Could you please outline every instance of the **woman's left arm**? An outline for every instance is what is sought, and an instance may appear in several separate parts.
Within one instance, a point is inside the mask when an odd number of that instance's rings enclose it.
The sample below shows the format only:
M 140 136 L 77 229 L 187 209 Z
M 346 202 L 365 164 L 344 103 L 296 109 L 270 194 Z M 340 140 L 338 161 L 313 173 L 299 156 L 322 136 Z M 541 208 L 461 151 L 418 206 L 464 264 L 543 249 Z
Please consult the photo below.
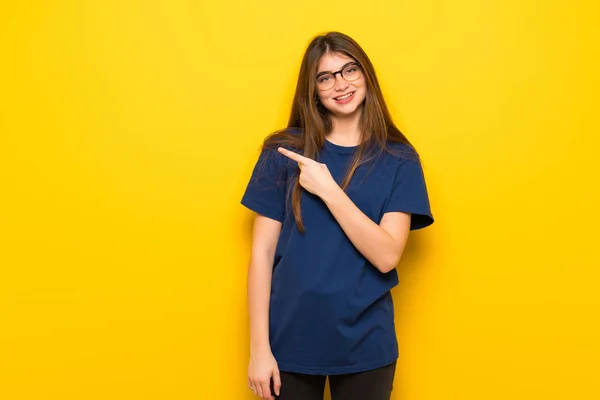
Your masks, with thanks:
M 384 214 L 379 226 L 360 210 L 337 184 L 335 188 L 325 192 L 320 196 L 350 240 L 362 255 L 382 273 L 386 273 L 392 270 L 398 263 L 402 255 L 409 234 L 411 218 L 411 214 L 402 212 L 392 212 Z
M 379 225 L 366 216 L 352 201 L 333 179 L 326 165 L 283 148 L 279 148 L 279 152 L 297 162 L 300 168 L 300 184 L 308 191 L 318 196 L 324 201 L 339 224 L 350 240 L 362 255 L 382 273 L 386 273 L 392 270 L 400 260 L 409 234 L 411 219 L 411 213 L 393 212 L 385 213 Z

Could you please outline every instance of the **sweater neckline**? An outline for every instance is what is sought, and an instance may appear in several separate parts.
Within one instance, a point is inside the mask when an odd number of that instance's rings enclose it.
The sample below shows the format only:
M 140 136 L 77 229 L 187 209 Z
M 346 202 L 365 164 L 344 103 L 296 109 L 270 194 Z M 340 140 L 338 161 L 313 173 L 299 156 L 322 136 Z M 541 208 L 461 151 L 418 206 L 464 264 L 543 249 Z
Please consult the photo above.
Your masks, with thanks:
M 332 142 L 327 139 L 325 139 L 325 148 L 332 151 L 343 154 L 352 154 L 358 147 L 358 145 L 352 146 L 344 146 L 336 144 Z

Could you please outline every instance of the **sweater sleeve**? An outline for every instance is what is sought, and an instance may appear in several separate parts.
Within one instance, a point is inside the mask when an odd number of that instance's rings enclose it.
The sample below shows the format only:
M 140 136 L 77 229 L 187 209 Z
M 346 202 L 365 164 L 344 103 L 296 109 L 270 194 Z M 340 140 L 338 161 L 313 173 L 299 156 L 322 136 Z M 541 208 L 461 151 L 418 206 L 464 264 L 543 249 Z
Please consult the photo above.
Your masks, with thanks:
M 284 156 L 277 151 L 272 149 L 263 149 L 255 166 L 244 194 L 241 200 L 241 204 L 253 211 L 272 219 L 282 222 L 285 215 L 286 189 L 287 174 Z

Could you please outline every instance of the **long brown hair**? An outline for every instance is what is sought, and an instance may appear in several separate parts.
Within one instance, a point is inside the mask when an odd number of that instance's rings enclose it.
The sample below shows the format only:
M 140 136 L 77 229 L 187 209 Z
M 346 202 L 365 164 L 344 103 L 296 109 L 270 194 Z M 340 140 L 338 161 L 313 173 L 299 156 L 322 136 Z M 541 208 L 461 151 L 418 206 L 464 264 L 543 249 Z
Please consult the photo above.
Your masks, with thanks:
M 366 93 L 359 125 L 362 136 L 346 175 L 341 184 L 342 190 L 346 189 L 357 167 L 373 158 L 370 149 L 376 149 L 378 153 L 389 150 L 387 145 L 388 141 L 405 144 L 414 149 L 406 137 L 394 124 L 384 100 L 373 65 L 366 54 L 356 41 L 342 33 L 334 31 L 314 37 L 306 49 L 302 61 L 287 128 L 273 132 L 264 140 L 263 148 L 275 149 L 280 146 L 293 148 L 300 151 L 308 158 L 315 159 L 324 144 L 326 135 L 332 131 L 333 126 L 330 113 L 319 101 L 316 86 L 316 76 L 321 58 L 327 53 L 342 53 L 352 58 L 360 64 L 366 83 Z M 300 209 L 301 194 L 303 190 L 299 183 L 299 174 L 297 172 L 292 194 L 292 209 L 294 217 L 300 231 L 305 232 Z M 299 128 L 300 134 L 292 133 Z

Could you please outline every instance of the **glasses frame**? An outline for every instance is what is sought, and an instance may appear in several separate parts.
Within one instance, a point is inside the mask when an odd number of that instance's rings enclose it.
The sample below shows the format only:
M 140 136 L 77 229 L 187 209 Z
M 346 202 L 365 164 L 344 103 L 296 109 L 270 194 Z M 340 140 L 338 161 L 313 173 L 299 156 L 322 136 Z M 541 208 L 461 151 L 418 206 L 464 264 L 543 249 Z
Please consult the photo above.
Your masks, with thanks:
M 353 82 L 359 79 L 362 74 L 362 65 L 357 61 L 353 61 L 346 64 L 339 70 L 334 72 L 330 71 L 323 71 L 316 75 L 316 82 L 317 80 L 316 86 L 318 90 L 324 91 L 332 89 L 336 85 L 337 81 L 336 75 L 339 74 L 342 79 L 347 82 Z M 356 79 L 352 80 L 347 80 L 342 73 L 343 70 L 352 65 L 358 66 L 360 74 Z M 318 81 L 319 77 L 330 74 L 333 76 L 333 84 L 331 87 L 324 89 L 319 88 L 319 84 Z

